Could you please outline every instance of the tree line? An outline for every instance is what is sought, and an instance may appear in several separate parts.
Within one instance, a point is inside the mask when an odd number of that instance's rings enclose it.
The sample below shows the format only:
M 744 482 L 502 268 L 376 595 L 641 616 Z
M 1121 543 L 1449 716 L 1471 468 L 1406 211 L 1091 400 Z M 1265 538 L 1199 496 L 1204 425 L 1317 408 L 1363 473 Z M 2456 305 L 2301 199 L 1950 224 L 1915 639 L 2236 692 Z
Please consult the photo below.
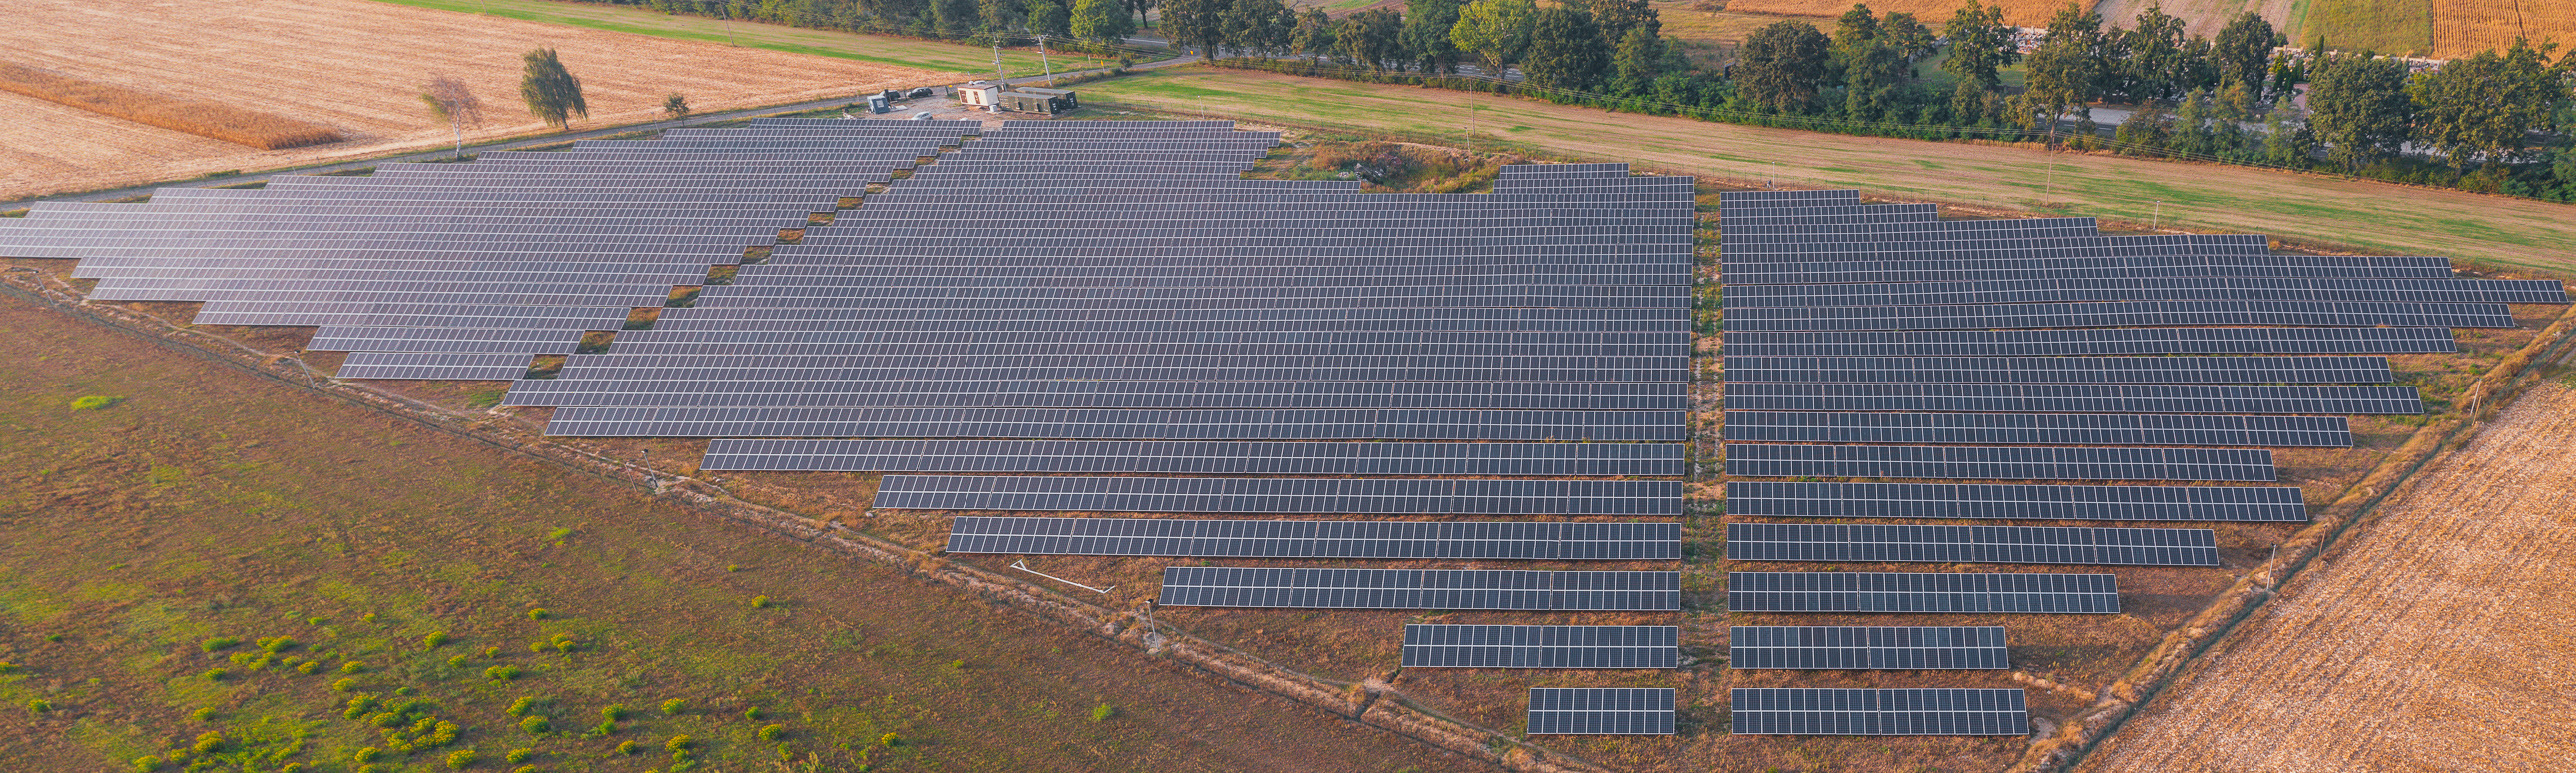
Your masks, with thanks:
M 2074 2 L 2058 10 L 2036 48 L 2022 54 L 2000 7 L 1967 0 L 1946 19 L 1930 20 L 1855 5 L 1825 29 L 1798 19 L 1766 25 L 1719 62 L 1696 62 L 1669 36 L 1648 0 L 1410 0 L 1404 12 L 1382 7 L 1334 18 L 1315 8 L 1296 12 L 1280 0 L 677 0 L 611 0 L 669 11 L 755 18 L 800 25 L 950 37 L 1052 35 L 1115 45 L 1156 19 L 1172 42 L 1232 66 L 1491 91 L 1633 111 L 1890 136 L 2035 140 L 2085 149 L 2325 170 L 2401 181 L 2576 201 L 2576 155 L 2564 130 L 2576 126 L 2576 54 L 2523 42 L 2415 73 L 2405 61 L 2313 42 L 2306 53 L 2282 50 L 2287 38 L 2256 13 L 2242 13 L 2211 39 L 2186 34 L 2184 21 L 2151 7 L 2122 28 Z M 2101 101 L 2142 106 L 2106 138 L 2087 107 Z

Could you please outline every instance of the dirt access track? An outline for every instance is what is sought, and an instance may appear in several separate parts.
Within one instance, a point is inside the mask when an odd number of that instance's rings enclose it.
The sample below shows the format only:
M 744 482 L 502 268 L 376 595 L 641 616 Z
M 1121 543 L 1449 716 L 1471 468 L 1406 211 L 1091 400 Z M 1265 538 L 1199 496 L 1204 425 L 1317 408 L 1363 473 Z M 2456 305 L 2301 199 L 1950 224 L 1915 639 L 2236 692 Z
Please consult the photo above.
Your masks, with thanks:
M 2082 771 L 2260 770 L 2289 772 L 2563 769 L 2576 755 L 2576 697 L 2562 677 L 2576 666 L 2576 635 L 2564 615 L 2565 579 L 2576 570 L 2576 476 L 2576 389 L 2562 376 L 2535 386 L 2465 448 L 2442 460 L 2384 507 L 2380 516 L 2299 578 L 2093 755 Z
M 454 140 L 449 125 L 430 116 L 418 96 L 432 74 L 449 74 L 465 82 L 484 104 L 484 124 L 464 132 L 468 141 L 540 132 L 545 126 L 526 111 L 517 93 L 524 51 L 555 46 L 569 69 L 583 80 L 591 117 L 575 127 L 642 121 L 659 115 L 666 94 L 682 93 L 697 111 L 743 108 L 960 80 L 963 76 L 927 70 L 352 0 L 158 0 L 143 4 L 103 4 L 56 0 L 33 0 L 11 6 L 11 22 L 0 29 L 0 60 L 187 98 L 207 99 L 328 124 L 350 138 L 335 144 L 269 151 L 135 123 L 19 95 L 0 93 L 0 179 L 0 198 L 130 185 L 230 170 L 263 169 L 437 146 Z

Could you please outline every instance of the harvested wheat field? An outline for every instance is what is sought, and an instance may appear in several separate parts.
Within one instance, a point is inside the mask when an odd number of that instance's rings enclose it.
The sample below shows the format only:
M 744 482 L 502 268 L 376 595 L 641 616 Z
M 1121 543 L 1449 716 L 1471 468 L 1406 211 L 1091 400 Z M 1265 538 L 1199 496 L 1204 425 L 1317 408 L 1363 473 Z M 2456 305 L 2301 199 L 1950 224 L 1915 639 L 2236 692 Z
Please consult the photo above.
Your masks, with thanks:
M 130 5 L 39 0 L 13 5 L 11 23 L 0 29 L 0 61 L 181 99 L 202 100 L 325 125 L 348 138 L 340 143 L 264 151 L 14 94 L 0 93 L 0 147 L 0 194 L 10 197 L 151 182 L 235 169 L 251 170 L 426 147 L 453 141 L 448 125 L 430 117 L 417 95 L 434 72 L 462 79 L 484 103 L 485 125 L 467 132 L 468 139 L 527 134 L 545 127 L 518 102 L 520 55 L 533 47 L 553 46 L 584 84 L 592 116 L 574 127 L 638 121 L 658 115 L 665 94 L 682 93 L 699 112 L 753 106 L 956 80 L 950 73 L 351 0 L 164 0 Z
M 2432 0 L 2434 56 L 2442 58 L 2467 57 L 2481 51 L 2507 48 L 2517 36 L 2526 37 L 2535 43 L 2556 42 L 2562 55 L 2576 45 L 2576 4 L 2559 0 Z
M 2133 28 L 2135 17 L 2151 7 L 2160 8 L 2161 12 L 2184 21 L 2186 35 L 2215 39 L 2225 25 L 2245 12 L 2253 12 L 2270 22 L 2275 29 L 2286 30 L 2298 3 L 2293 0 L 2100 0 L 2092 9 L 2104 18 L 2106 26 Z
M 1728 0 L 1722 10 L 1739 13 L 1818 17 L 1838 17 L 1862 0 Z M 1920 21 L 1937 29 L 1965 4 L 1965 0 L 1865 0 L 1872 11 L 1881 16 L 1893 12 L 1911 13 Z M 1982 4 L 2004 8 L 2006 23 L 2021 26 L 2042 27 L 2055 11 L 2067 4 L 2067 0 L 1993 0 Z
M 2383 507 L 2382 515 L 2304 575 L 2093 756 L 2084 771 L 2246 770 L 2293 771 L 2557 770 L 2576 757 L 2576 695 L 2564 676 L 2576 667 L 2576 629 L 2565 616 L 2565 578 L 2576 571 L 2576 480 L 2566 473 L 2576 462 L 2576 388 L 2557 380 L 2537 386 L 2463 450 L 2441 461 Z

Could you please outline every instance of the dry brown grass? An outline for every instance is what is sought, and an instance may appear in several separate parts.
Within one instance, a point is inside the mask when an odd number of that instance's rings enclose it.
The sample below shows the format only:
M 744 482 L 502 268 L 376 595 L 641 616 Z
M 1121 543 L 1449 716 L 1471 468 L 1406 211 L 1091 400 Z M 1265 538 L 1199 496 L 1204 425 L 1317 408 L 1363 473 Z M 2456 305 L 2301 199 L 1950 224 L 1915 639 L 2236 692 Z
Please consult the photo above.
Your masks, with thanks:
M 2576 532 L 2566 515 L 2576 504 L 2576 480 L 2565 472 L 2576 462 L 2576 393 L 2564 379 L 2536 386 L 2466 449 L 2442 461 L 2389 504 L 2367 529 L 2290 585 L 2283 595 L 2103 746 L 2083 768 L 2090 771 L 2247 770 L 2286 771 L 2553 770 L 2576 758 L 2576 694 L 2564 690 L 2561 676 L 2576 667 L 2576 636 L 2564 622 L 2564 578 L 2576 570 Z
M 0 89 L 135 122 L 269 150 L 337 142 L 344 137 L 329 126 L 215 102 L 186 98 L 87 79 L 24 65 L 0 62 Z
M 1741 13 L 1817 17 L 1837 17 L 1851 9 L 1857 0 L 1729 0 L 1724 10 Z M 1893 12 L 1911 13 L 1920 21 L 1937 28 L 1964 4 L 1962 0 L 1866 0 L 1872 11 L 1881 16 Z M 1985 4 L 2004 8 L 2006 22 L 2013 25 L 2036 27 L 2043 26 L 2053 13 L 2066 4 L 2069 0 L 1994 0 Z
M 433 73 L 453 74 L 489 105 L 484 126 L 465 130 L 468 141 L 536 133 L 547 128 L 519 105 L 520 54 L 535 47 L 554 47 L 584 83 L 592 117 L 574 128 L 657 119 L 665 95 L 680 92 L 702 113 L 951 81 L 951 74 L 866 62 L 352 0 L 163 0 L 144 6 L 36 0 L 11 6 L 11 23 L 0 27 L 0 47 L 11 61 L 102 83 L 286 116 L 330 127 L 348 138 L 330 145 L 264 151 L 10 93 L 0 95 L 0 198 L 130 185 L 236 169 L 256 170 L 439 146 L 452 141 L 449 125 L 429 115 L 417 96 Z
M 2433 9 L 2434 56 L 2444 58 L 2466 57 L 2485 50 L 2506 48 L 2518 36 L 2530 38 L 2535 44 L 2552 41 L 2559 43 L 2561 54 L 2576 45 L 2576 4 L 2562 0 L 2431 0 Z

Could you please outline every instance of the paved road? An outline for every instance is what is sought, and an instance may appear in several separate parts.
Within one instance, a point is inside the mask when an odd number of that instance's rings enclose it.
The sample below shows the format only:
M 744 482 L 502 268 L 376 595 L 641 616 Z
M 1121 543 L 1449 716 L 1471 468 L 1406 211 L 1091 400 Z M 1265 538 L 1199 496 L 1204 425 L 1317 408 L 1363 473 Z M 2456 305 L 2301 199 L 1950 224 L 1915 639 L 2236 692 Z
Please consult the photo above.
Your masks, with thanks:
M 426 161 L 448 158 L 454 154 L 453 145 L 430 150 L 208 178 L 149 184 L 115 189 L 43 196 L 0 203 L 0 212 L 25 208 L 37 201 L 108 201 L 146 195 L 159 188 L 210 188 L 260 182 L 276 174 L 317 174 L 366 168 L 385 163 Z M 694 115 L 680 119 L 595 128 L 514 139 L 465 145 L 468 153 L 519 149 L 636 132 L 692 126 L 751 117 L 830 109 L 854 103 L 856 97 L 828 99 L 748 109 Z M 1176 57 L 1136 65 L 1132 70 L 1156 69 L 1197 61 L 1191 57 Z M 1044 74 L 1009 78 L 1012 85 L 1026 85 L 1046 81 Z M 1055 73 L 1056 78 L 1093 74 L 1102 70 L 1092 69 Z

